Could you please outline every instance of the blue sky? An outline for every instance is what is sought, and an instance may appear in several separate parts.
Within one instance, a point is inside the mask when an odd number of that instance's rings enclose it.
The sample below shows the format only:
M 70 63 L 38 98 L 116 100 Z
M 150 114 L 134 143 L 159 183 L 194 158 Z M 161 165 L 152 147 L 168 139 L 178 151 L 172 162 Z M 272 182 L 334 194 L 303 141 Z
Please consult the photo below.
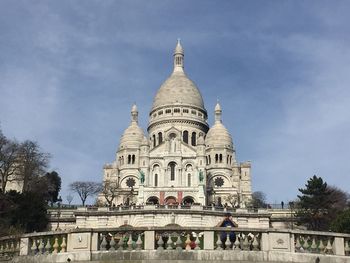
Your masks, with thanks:
M 350 106 L 350 1 L 344 1 L 108 1 L 19 1 L 1 0 L 0 5 L 0 126 L 6 136 L 20 140 L 29 139 L 38 141 L 43 150 L 52 154 L 51 169 L 57 170 L 63 179 L 62 199 L 66 197 L 68 184 L 76 180 L 102 181 L 102 164 L 113 161 L 121 134 L 129 124 L 131 104 L 137 102 L 141 126 L 146 130 L 149 112 L 155 92 L 172 71 L 172 54 L 177 38 L 181 38 L 185 51 L 185 70 L 201 91 L 210 117 L 208 123 L 213 124 L 213 109 L 218 97 L 222 106 L 224 124 L 232 134 L 239 161 L 252 160 L 253 189 L 265 192 L 270 203 L 295 199 L 298 191 L 314 173 L 322 177 L 329 183 L 349 192 Z

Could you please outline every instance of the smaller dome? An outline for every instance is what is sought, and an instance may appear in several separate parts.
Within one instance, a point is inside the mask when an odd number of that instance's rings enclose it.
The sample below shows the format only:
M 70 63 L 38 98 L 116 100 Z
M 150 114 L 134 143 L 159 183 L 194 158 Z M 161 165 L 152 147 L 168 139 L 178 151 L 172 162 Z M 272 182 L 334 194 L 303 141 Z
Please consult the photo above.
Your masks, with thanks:
M 140 128 L 136 122 L 132 122 L 129 127 L 125 130 L 121 138 L 120 142 L 119 149 L 126 148 L 136 148 L 140 147 L 144 137 L 144 133 L 142 129 Z
M 139 127 L 138 122 L 138 113 L 136 104 L 135 103 L 132 107 L 131 114 L 131 123 L 129 127 L 125 130 L 121 138 L 119 146 L 119 150 L 123 149 L 124 148 L 139 148 L 145 137 L 143 130 Z
M 222 116 L 222 112 L 220 104 L 219 105 L 218 101 L 215 107 L 215 123 L 209 130 L 206 136 L 205 142 L 206 146 L 213 147 L 229 147 L 233 150 L 233 145 L 232 138 L 229 132 L 226 128 L 222 123 L 221 116 Z
M 205 141 L 206 146 L 213 147 L 229 147 L 233 150 L 233 145 L 232 138 L 229 132 L 222 123 L 218 122 L 217 122 L 210 128 L 206 136 Z

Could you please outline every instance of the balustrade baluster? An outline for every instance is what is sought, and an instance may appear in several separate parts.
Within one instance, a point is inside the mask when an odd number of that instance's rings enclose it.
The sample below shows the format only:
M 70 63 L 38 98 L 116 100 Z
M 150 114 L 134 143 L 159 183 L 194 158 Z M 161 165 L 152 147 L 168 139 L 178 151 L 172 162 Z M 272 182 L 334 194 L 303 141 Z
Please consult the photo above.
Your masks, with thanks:
M 136 243 L 136 250 L 142 250 L 142 243 L 141 234 L 138 234 L 138 237 Z
M 301 246 L 300 240 L 300 236 L 299 235 L 295 235 L 296 241 L 295 248 L 295 252 L 300 252 Z
M 332 238 L 328 237 L 326 249 L 326 254 L 333 254 L 333 249 L 331 243 L 331 239 Z
M 317 252 L 318 248 L 316 242 L 315 237 L 312 238 L 312 243 L 310 249 L 311 247 L 311 252 L 313 253 L 317 253 L 318 251 Z
M 249 251 L 250 249 L 249 235 L 247 234 L 245 234 L 242 245 L 242 250 Z
M 45 250 L 46 254 L 50 254 L 51 250 L 51 241 L 50 237 L 47 237 L 46 241 Z
M 59 247 L 58 238 L 57 235 L 54 239 L 53 249 L 53 253 L 57 254 L 59 251 L 58 252 Z
M 325 248 L 324 243 L 322 239 L 322 238 L 319 237 L 319 244 L 318 248 L 320 253 L 323 254 L 325 253 Z
M 66 241 L 66 237 L 63 237 L 62 240 L 61 247 L 61 251 L 59 252 L 63 253 L 66 252 L 66 248 L 67 246 Z
M 128 251 L 129 249 L 130 251 L 133 250 L 133 246 L 132 233 L 130 233 L 129 238 L 127 242 L 128 247 Z
M 258 238 L 259 238 L 259 234 L 256 233 L 253 237 L 253 243 L 252 241 L 253 250 L 255 251 L 259 251 L 259 246 L 260 246 Z
M 173 242 L 171 236 L 171 234 L 169 234 L 169 237 L 167 241 L 167 248 L 165 249 L 169 250 L 173 250 Z
M 107 244 L 108 244 L 106 239 L 106 235 L 103 235 L 102 240 L 100 244 L 100 248 L 102 248 L 99 250 L 103 251 L 106 251 L 107 249 Z
M 217 233 L 217 239 L 216 246 L 216 250 L 223 250 L 223 245 L 221 239 L 221 234 L 219 233 Z
M 157 242 L 157 247 L 158 245 L 157 250 L 164 250 L 163 244 L 164 246 L 163 236 L 161 235 L 159 235 L 159 238 Z
M 14 252 L 14 244 L 13 240 L 10 240 L 9 243 L 9 251 L 12 255 Z
M 37 252 L 37 243 L 35 238 L 33 238 L 31 239 L 32 243 L 31 250 L 31 254 L 35 255 Z
M 197 234 L 198 233 L 194 233 L 196 234 L 195 245 L 196 245 L 194 249 L 195 250 L 200 250 L 200 246 L 199 233 Z
M 231 246 L 232 244 L 230 240 L 230 233 L 227 233 L 226 236 L 225 246 L 225 250 L 231 250 Z
M 235 242 L 234 243 L 234 250 L 238 251 L 241 250 L 241 246 L 240 248 L 241 244 L 240 240 L 241 238 L 241 233 L 237 233 Z
M 45 250 L 44 238 L 42 236 L 39 240 L 39 248 L 38 246 L 39 253 L 44 254 Z
M 115 251 L 116 243 L 114 238 L 116 237 L 112 234 L 111 239 L 109 244 L 110 246 L 109 251 Z
M 176 250 L 181 251 L 182 249 L 182 245 L 181 234 L 178 234 L 177 237 L 177 239 L 175 243 L 176 249 Z
M 185 241 L 186 247 L 184 248 L 188 251 L 189 250 L 191 250 L 191 246 L 190 243 L 191 245 L 190 234 L 187 234 L 187 237 Z
M 350 255 L 350 253 L 349 240 L 348 239 L 344 239 L 345 241 L 344 249 L 345 255 L 348 255 L 346 256 Z
M 300 252 L 303 252 L 307 251 L 307 245 L 308 247 L 307 240 L 304 236 L 301 236 L 302 240 L 301 245 Z
M 119 248 L 116 248 L 120 251 L 122 251 L 124 248 L 124 235 L 122 234 L 118 242 L 117 247 Z

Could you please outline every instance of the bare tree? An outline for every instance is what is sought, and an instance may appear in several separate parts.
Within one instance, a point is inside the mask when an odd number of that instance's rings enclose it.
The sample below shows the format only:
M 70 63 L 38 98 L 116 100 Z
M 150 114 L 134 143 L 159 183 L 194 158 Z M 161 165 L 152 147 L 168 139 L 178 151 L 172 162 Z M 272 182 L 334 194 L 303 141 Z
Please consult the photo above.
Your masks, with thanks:
M 92 196 L 96 194 L 101 190 L 101 186 L 100 184 L 95 182 L 81 181 L 77 181 L 70 184 L 70 190 L 77 193 L 79 196 L 82 202 L 82 205 L 85 205 L 85 202 L 88 196 Z
M 338 211 L 341 211 L 349 207 L 350 197 L 349 193 L 346 192 L 339 188 L 335 186 L 327 186 L 328 190 L 331 192 L 329 197 L 330 199 L 330 200 L 334 201 L 332 208 Z
M 102 193 L 109 207 L 112 207 L 113 203 L 113 202 L 118 195 L 118 184 L 109 180 L 110 181 L 105 181 L 102 188 Z
M 5 193 L 7 183 L 11 181 L 13 181 L 17 179 L 15 175 L 18 169 L 18 163 L 17 159 L 19 150 L 19 144 L 15 141 L 8 140 L 2 133 L 1 129 L 0 132 L 0 169 L 1 191 Z
M 66 197 L 67 200 L 69 205 L 71 205 L 71 203 L 73 200 L 73 196 L 70 194 L 69 193 Z
M 20 163 L 19 172 L 20 177 L 23 182 L 23 191 L 30 191 L 33 186 L 35 189 L 35 182 L 39 177 L 44 175 L 48 166 L 50 155 L 46 153 L 41 152 L 38 143 L 28 140 L 23 142 L 20 146 L 18 159 Z
M 239 205 L 237 197 L 237 195 L 232 194 L 228 194 L 224 199 L 224 201 L 228 203 L 233 207 L 237 207 Z

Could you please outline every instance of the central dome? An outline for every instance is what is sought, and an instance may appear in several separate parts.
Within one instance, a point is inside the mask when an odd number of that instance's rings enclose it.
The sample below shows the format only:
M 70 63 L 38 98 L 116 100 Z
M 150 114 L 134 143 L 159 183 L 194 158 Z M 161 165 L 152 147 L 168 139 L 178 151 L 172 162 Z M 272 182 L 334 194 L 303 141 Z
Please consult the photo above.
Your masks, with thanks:
M 153 102 L 152 111 L 158 108 L 163 106 L 184 105 L 193 107 L 201 109 L 205 112 L 204 104 L 202 96 L 200 92 L 194 83 L 186 75 L 184 71 L 184 51 L 179 41 L 178 42 L 174 51 L 174 68 L 173 72 L 169 78 L 162 84 L 157 93 L 155 97 Z
M 204 104 L 203 99 L 199 91 L 194 82 L 189 79 L 183 72 L 174 72 L 161 86 L 158 91 L 154 99 L 152 110 L 162 106 L 169 105 L 180 104 L 184 105 L 188 105 L 204 109 Z

